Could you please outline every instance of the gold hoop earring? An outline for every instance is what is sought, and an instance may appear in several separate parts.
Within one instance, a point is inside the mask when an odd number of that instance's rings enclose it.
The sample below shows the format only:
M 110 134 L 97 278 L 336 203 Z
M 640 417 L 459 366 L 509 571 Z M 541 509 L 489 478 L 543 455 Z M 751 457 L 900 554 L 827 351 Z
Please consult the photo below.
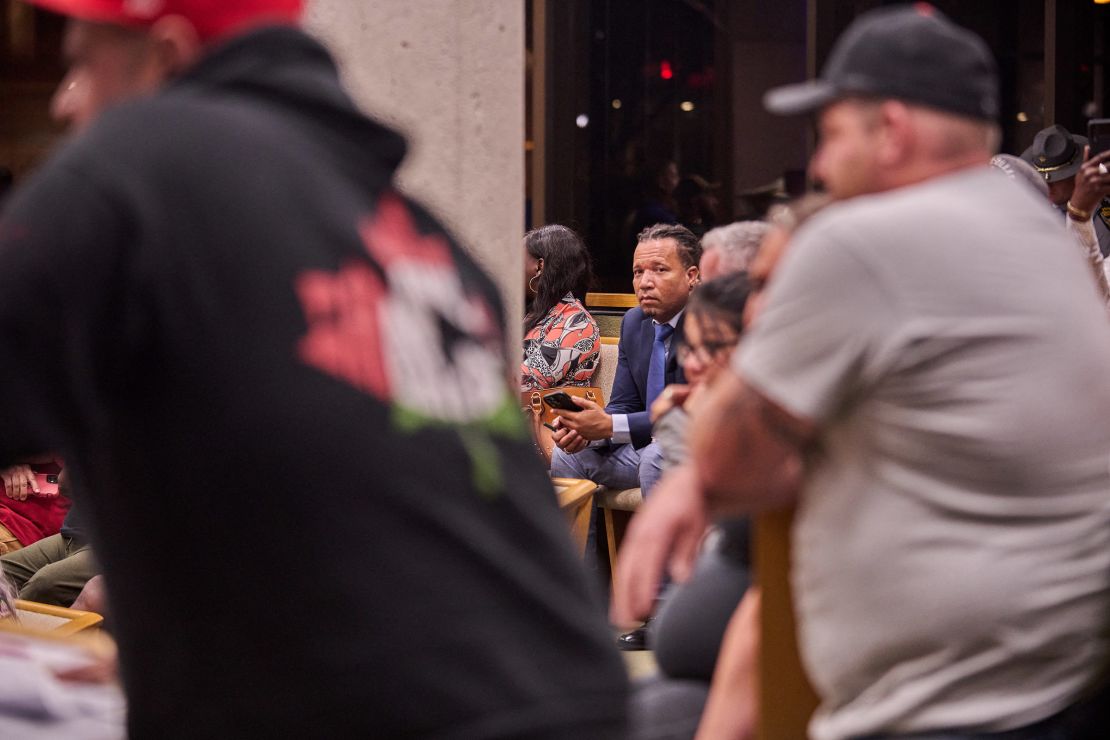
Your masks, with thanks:
M 533 284 L 534 280 L 535 282 L 540 277 L 540 273 L 535 274 L 528 282 L 528 288 L 531 293 L 535 294 L 538 292 L 536 288 Z

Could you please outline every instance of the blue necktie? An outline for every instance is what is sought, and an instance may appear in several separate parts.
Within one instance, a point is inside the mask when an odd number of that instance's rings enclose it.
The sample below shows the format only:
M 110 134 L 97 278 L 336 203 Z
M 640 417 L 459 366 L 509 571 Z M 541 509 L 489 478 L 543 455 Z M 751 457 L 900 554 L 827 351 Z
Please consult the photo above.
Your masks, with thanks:
M 665 386 L 666 350 L 665 343 L 675 329 L 669 324 L 655 324 L 654 328 L 655 336 L 653 344 L 646 386 L 646 392 L 647 398 L 646 407 L 649 411 L 652 404 L 662 392 Z

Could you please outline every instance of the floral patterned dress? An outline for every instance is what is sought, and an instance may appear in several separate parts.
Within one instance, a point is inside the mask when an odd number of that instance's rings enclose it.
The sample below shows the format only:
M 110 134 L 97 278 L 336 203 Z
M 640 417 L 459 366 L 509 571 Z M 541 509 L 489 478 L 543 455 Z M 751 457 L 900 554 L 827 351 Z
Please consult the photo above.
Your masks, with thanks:
M 600 331 L 597 323 L 581 303 L 568 292 L 523 339 L 524 359 L 521 366 L 521 391 L 527 391 L 562 386 L 590 386 L 600 358 Z

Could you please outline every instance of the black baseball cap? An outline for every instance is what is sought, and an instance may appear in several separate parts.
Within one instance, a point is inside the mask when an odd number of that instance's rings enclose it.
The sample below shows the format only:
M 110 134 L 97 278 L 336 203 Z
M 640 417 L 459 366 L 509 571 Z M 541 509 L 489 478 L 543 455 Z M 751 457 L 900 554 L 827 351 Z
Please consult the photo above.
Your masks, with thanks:
M 951 21 L 927 2 L 874 9 L 858 17 L 838 39 L 819 78 L 803 83 L 773 88 L 764 96 L 764 106 L 772 113 L 788 115 L 815 111 L 839 99 L 854 96 L 898 99 L 978 119 L 991 120 L 999 116 L 998 74 L 993 56 L 981 38 Z

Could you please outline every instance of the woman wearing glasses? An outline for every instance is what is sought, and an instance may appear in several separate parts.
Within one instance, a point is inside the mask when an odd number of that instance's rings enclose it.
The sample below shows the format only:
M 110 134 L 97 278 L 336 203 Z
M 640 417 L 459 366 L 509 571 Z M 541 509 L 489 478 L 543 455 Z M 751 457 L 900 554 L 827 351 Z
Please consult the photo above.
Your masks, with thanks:
M 683 342 L 677 349 L 677 357 L 683 368 L 687 384 L 668 386 L 652 406 L 653 437 L 663 450 L 664 468 L 681 463 L 686 458 L 685 435 L 688 419 L 687 410 L 696 405 L 702 389 L 708 386 L 728 364 L 729 358 L 742 333 L 744 308 L 751 288 L 745 273 L 728 275 L 702 284 L 691 295 L 686 311 Z
M 632 714 L 633 738 L 692 738 L 699 720 L 726 627 L 750 583 L 749 524 L 746 518 L 720 522 L 704 546 L 693 577 L 680 586 L 673 586 L 664 594 L 661 607 L 648 628 L 648 644 L 654 652 L 661 675 L 636 686 Z M 652 406 L 653 435 L 662 450 L 664 470 L 681 465 L 686 459 L 685 437 L 689 411 L 695 409 L 704 391 L 726 367 L 742 333 L 744 311 L 751 287 L 745 273 L 724 276 L 702 284 L 692 293 L 686 311 L 683 344 L 676 350 L 688 384 L 669 386 Z M 669 729 L 660 735 L 660 725 Z

